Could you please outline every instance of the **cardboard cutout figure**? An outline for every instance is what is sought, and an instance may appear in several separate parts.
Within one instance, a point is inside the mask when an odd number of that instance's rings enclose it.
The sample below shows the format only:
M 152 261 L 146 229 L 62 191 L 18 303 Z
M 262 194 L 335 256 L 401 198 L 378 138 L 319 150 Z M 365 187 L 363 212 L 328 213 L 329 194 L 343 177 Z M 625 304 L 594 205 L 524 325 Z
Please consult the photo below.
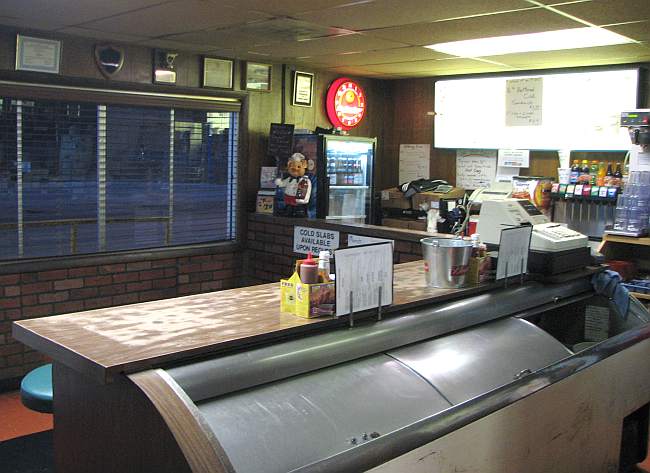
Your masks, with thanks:
M 289 175 L 285 178 L 276 180 L 276 185 L 284 190 L 285 216 L 292 217 L 307 217 L 307 206 L 310 200 L 312 187 L 311 179 L 305 175 L 307 170 L 308 164 L 304 155 L 300 153 L 294 153 L 289 159 L 287 165 L 287 171 Z

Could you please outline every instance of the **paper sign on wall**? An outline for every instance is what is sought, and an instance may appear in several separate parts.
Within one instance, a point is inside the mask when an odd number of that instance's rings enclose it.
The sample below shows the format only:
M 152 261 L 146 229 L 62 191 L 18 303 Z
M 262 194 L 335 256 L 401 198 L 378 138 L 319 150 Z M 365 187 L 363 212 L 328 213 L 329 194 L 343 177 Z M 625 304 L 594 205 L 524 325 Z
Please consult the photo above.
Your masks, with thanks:
M 335 231 L 296 226 L 294 229 L 294 239 L 293 252 L 301 254 L 307 254 L 310 250 L 316 258 L 321 250 L 328 250 L 331 252 L 339 247 L 339 232 Z
M 542 120 L 543 78 L 539 77 L 538 78 L 512 79 L 506 81 L 506 91 L 505 120 L 506 126 L 542 126 Z
M 496 165 L 506 167 L 529 168 L 529 160 L 530 150 L 504 149 L 498 149 L 498 161 Z
M 456 186 L 471 190 L 483 187 L 489 187 L 495 179 L 496 173 L 496 161 L 497 154 L 495 150 L 457 150 L 456 167 Z
M 423 178 L 429 179 L 430 175 L 429 164 L 430 166 L 430 144 L 401 144 L 399 152 L 399 184 Z

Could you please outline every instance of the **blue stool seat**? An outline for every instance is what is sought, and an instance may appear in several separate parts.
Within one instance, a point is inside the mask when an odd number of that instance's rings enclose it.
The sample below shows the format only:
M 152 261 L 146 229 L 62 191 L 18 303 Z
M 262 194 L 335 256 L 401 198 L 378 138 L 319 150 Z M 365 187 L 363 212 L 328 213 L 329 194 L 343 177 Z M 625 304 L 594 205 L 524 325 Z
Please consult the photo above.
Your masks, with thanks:
M 46 364 L 31 371 L 21 380 L 21 400 L 24 406 L 32 410 L 44 413 L 53 413 L 53 398 L 52 375 L 52 364 Z

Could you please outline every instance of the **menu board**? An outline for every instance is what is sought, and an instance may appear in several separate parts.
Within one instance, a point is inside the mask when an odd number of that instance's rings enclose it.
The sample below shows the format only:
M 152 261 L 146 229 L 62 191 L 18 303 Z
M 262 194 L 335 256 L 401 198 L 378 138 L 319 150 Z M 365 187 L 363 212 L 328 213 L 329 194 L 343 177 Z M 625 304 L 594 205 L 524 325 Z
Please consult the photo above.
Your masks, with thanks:
M 542 126 L 542 115 L 543 77 L 534 77 L 536 78 L 512 79 L 506 81 L 506 126 Z
M 497 153 L 495 150 L 458 150 L 456 162 L 456 186 L 466 189 L 471 190 L 484 187 L 489 187 L 495 179 L 496 175 Z
M 277 159 L 281 163 L 285 163 L 292 154 L 293 146 L 294 124 L 286 124 L 272 123 L 270 126 L 270 131 L 268 145 L 268 155 Z

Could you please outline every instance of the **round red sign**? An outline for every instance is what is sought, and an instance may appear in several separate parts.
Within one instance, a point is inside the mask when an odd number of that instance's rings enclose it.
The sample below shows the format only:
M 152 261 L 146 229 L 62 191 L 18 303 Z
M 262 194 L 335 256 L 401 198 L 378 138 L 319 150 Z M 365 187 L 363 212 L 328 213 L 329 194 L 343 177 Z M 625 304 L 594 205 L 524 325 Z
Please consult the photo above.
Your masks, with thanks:
M 326 99 L 326 108 L 328 117 L 330 121 L 335 127 L 339 127 L 344 130 L 348 130 L 358 125 L 364 117 L 366 109 L 366 98 L 363 89 L 355 82 L 348 78 L 339 78 L 332 83 L 329 88 Z

